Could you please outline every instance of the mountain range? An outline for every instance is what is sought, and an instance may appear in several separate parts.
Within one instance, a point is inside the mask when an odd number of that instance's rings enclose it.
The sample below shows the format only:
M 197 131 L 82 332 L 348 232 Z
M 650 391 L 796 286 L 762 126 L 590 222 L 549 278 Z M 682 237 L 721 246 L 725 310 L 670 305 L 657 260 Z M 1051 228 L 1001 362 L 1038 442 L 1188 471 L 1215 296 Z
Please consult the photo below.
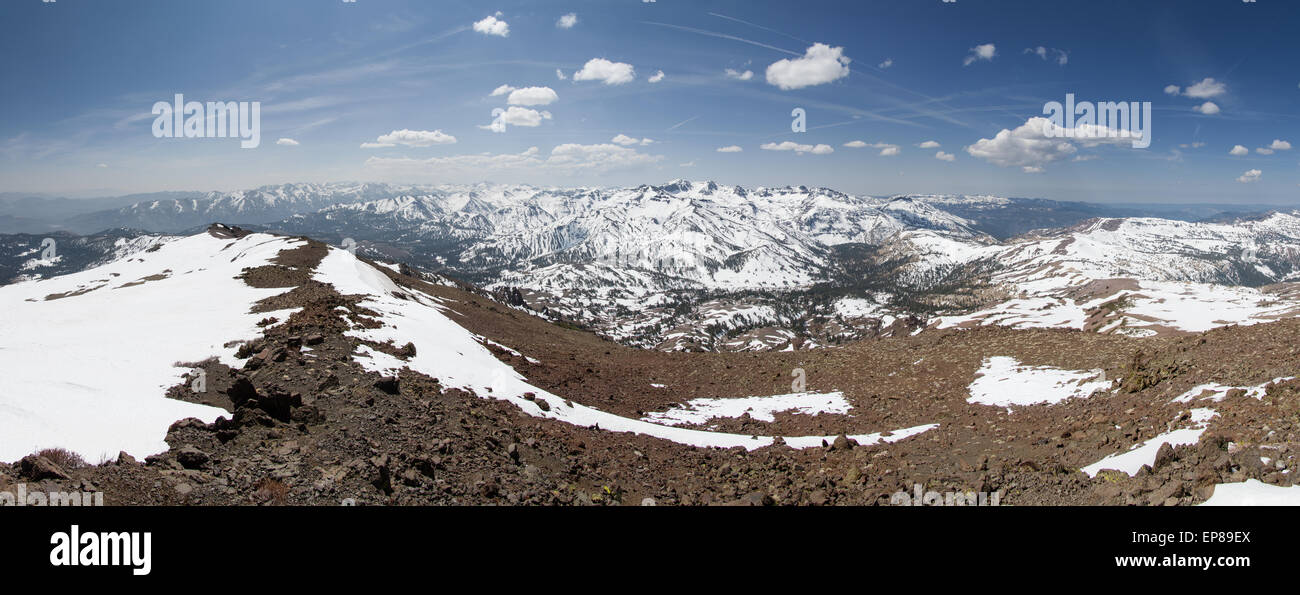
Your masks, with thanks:
M 216 220 L 358 246 L 360 253 L 476 284 L 512 306 L 589 329 L 632 346 L 665 350 L 728 350 L 812 348 L 859 338 L 917 332 L 925 328 L 987 324 L 1075 328 L 1142 335 L 1275 319 L 1295 309 L 1289 285 L 1300 265 L 1300 219 L 1288 212 L 1239 213 L 1217 206 L 1115 206 L 977 195 L 856 196 L 816 187 L 753 188 L 677 180 L 665 184 L 618 188 L 542 188 L 524 185 L 414 186 L 356 183 L 279 185 L 238 192 L 153 197 L 125 206 L 69 216 L 64 223 L 74 229 L 115 228 L 93 236 L 65 236 L 67 260 L 44 262 L 35 250 L 46 238 L 39 234 L 0 236 L 0 279 L 23 279 L 78 270 L 133 249 L 129 238 L 192 231 Z M 1207 321 L 1195 311 L 1221 301 L 1232 314 Z M 38 210 L 45 217 L 65 207 Z

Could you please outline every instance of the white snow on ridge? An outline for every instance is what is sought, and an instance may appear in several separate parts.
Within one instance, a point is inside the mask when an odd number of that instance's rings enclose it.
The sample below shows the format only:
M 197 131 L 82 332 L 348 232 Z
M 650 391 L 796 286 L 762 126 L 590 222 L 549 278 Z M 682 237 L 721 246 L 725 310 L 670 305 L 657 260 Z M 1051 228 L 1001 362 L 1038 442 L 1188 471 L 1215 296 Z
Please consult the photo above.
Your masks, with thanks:
M 367 294 L 361 305 L 380 314 L 383 324 L 380 328 L 348 330 L 348 335 L 382 343 L 390 340 L 399 345 L 411 341 L 417 346 L 416 355 L 405 361 L 364 346 L 354 357 L 366 370 L 397 375 L 404 367 L 437 378 L 445 386 L 471 390 L 478 395 L 508 401 L 531 415 L 609 431 L 637 433 L 694 446 L 729 448 L 739 446 L 752 450 L 773 444 L 774 437 L 735 434 L 678 428 L 620 416 L 572 402 L 531 385 L 511 367 L 497 359 L 472 333 L 456 324 L 443 313 L 448 311 L 437 300 L 418 291 L 397 288 L 386 276 L 345 251 L 332 249 L 318 266 L 315 278 L 319 281 L 333 284 L 342 294 Z M 893 442 L 936 428 L 937 423 L 896 430 L 887 436 L 882 433 L 848 436 L 863 445 Z M 783 437 L 786 444 L 794 448 L 814 447 L 833 440 L 834 436 Z M 394 297 L 398 291 L 409 299 Z
M 643 417 L 643 421 L 675 426 L 704 424 L 715 418 L 738 418 L 747 413 L 755 420 L 771 422 L 775 420 L 774 414 L 788 411 L 804 415 L 833 414 L 847 414 L 851 406 L 840 391 L 828 393 L 796 393 L 768 396 L 755 396 L 739 398 L 701 398 L 688 401 L 683 408 L 677 408 L 662 412 L 653 412 Z
M 1048 366 L 1025 366 L 1013 357 L 996 356 L 985 359 L 974 381 L 969 385 L 970 403 L 1007 407 L 1017 405 L 1053 404 L 1071 398 L 1089 397 L 1094 391 L 1110 389 L 1111 382 L 1093 379 L 1098 377 L 1097 372 L 1065 370 Z
M 1174 447 L 1197 444 L 1207 428 L 1209 420 L 1218 414 L 1212 410 L 1205 407 L 1191 410 L 1191 421 L 1195 424 L 1192 428 L 1173 430 L 1134 446 L 1128 451 L 1111 455 L 1081 469 L 1085 473 L 1090 477 L 1094 477 L 1102 470 L 1110 469 L 1123 472 L 1131 476 L 1135 474 L 1145 465 L 1153 465 L 1159 450 L 1166 442 Z
M 1216 485 L 1212 496 L 1200 506 L 1300 506 L 1300 486 L 1283 487 L 1267 484 L 1255 479 L 1249 479 L 1244 482 L 1221 484 Z
M 250 314 L 252 303 L 287 290 L 254 288 L 235 278 L 244 268 L 264 265 L 281 251 L 300 242 L 257 233 L 232 241 L 203 234 L 162 242 L 158 251 L 145 252 L 79 273 L 0 287 L 0 379 L 0 461 L 13 461 L 41 449 L 56 447 L 71 450 L 94 464 L 123 450 L 139 459 L 166 450 L 165 433 L 174 421 L 194 416 L 209 423 L 228 411 L 165 398 L 166 389 L 180 382 L 188 369 L 174 366 L 178 362 L 198 362 L 217 355 L 226 364 L 239 365 L 228 342 L 259 336 L 258 321 L 267 316 L 286 317 L 286 312 Z M 69 294 L 49 301 L 46 295 Z M 162 279 L 144 280 L 155 275 L 165 275 Z
M 1215 402 L 1222 401 L 1230 390 L 1240 389 L 1246 392 L 1244 396 L 1256 399 L 1262 399 L 1266 392 L 1269 385 L 1294 379 L 1296 377 L 1280 377 L 1256 386 L 1231 386 L 1214 383 L 1208 383 L 1196 386 L 1174 398 L 1172 402 L 1186 403 L 1196 400 L 1209 400 Z M 1212 394 L 1205 395 L 1206 391 Z

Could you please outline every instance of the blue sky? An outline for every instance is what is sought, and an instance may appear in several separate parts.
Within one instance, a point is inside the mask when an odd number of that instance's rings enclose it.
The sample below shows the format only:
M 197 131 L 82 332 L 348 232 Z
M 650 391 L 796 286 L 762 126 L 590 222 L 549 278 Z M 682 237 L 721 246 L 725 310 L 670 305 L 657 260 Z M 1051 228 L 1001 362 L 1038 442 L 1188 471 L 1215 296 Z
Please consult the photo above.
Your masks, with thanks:
M 163 190 L 231 190 L 272 183 L 355 180 L 406 182 L 523 182 L 544 185 L 626 185 L 686 178 L 749 186 L 803 184 L 876 195 L 910 192 L 982 193 L 1104 202 L 1201 202 L 1294 204 L 1300 201 L 1300 145 L 1300 97 L 1300 47 L 1293 41 L 1300 3 L 1280 0 L 1110 1 L 915 0 L 824 2 L 625 0 L 476 2 L 280 0 L 201 2 L 197 0 L 7 0 L 0 16 L 10 26 L 0 43 L 5 91 L 0 98 L 0 190 L 87 196 Z M 1069 92 L 1082 101 L 1149 101 L 1154 105 L 1150 148 L 1037 139 L 1029 121 Z M 152 106 L 179 93 L 194 101 L 259 101 L 262 145 L 248 150 L 232 139 L 154 138 Z M 794 108 L 805 109 L 807 132 L 791 132 Z M 493 126 L 495 109 L 512 110 Z

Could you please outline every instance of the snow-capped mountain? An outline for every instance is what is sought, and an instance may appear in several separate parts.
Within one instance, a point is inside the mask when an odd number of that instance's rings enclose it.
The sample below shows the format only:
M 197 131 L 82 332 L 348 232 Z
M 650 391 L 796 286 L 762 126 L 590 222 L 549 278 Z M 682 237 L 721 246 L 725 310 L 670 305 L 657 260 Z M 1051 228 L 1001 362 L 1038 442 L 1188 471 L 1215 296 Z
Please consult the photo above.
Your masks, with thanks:
M 0 236 L 0 285 L 27 280 L 51 277 L 80 271 L 122 258 L 128 255 L 149 249 L 164 240 L 163 236 L 122 229 L 118 229 L 88 236 L 79 236 L 63 232 L 57 232 L 46 235 L 18 234 Z
M 665 184 L 618 188 L 546 188 L 524 185 L 403 186 L 383 184 L 289 184 L 188 199 L 151 200 L 96 216 L 148 228 L 182 228 L 220 220 L 260 223 L 273 230 L 316 237 L 336 243 L 354 239 L 365 253 L 477 283 L 512 305 L 585 326 L 630 345 L 663 349 L 805 348 L 864 337 L 914 332 L 925 325 L 944 327 L 990 324 L 1053 326 L 1142 334 L 1272 319 L 1292 312 L 1288 284 L 1300 273 L 1300 217 L 1284 213 L 1198 222 L 1162 218 L 1097 216 L 1137 209 L 979 195 L 856 196 L 821 187 L 754 188 L 677 180 Z M 109 246 L 74 263 L 43 262 L 33 251 L 35 236 L 8 241 L 9 278 L 79 270 L 113 252 Z M 1221 316 L 1192 315 L 1197 309 L 1230 312 Z
M 1066 229 L 1035 233 L 1004 244 L 983 246 L 920 234 L 907 238 L 914 253 L 931 255 L 916 261 L 915 270 L 975 261 L 994 262 L 998 269 L 988 280 L 1002 295 L 974 313 L 950 313 L 937 321 L 939 327 L 979 324 L 1072 328 L 1146 336 L 1164 330 L 1201 331 L 1230 324 L 1253 324 L 1300 313 L 1299 288 L 1294 282 L 1300 274 L 1300 213 L 1274 213 L 1264 217 L 1209 223 L 1194 223 L 1151 218 L 1099 219 Z
M 295 216 L 276 225 L 297 233 L 326 233 L 394 244 L 431 243 L 457 251 L 434 254 L 460 273 L 474 275 L 504 271 L 513 278 L 539 270 L 541 277 L 555 279 L 553 266 L 567 266 L 566 277 L 573 289 L 603 285 L 604 268 L 575 266 L 599 264 L 625 271 L 640 271 L 662 278 L 661 285 L 723 290 L 802 287 L 825 279 L 830 262 L 829 247 L 847 243 L 875 244 L 906 229 L 927 229 L 966 238 L 983 236 L 966 221 L 923 202 L 904 197 L 889 199 L 850 196 L 824 188 L 791 187 L 750 189 L 676 180 L 666 185 L 616 189 L 543 189 L 525 186 L 441 187 L 423 195 L 339 205 L 314 213 Z
M 243 224 L 261 224 L 276 221 L 298 213 L 311 212 L 343 203 L 373 200 L 415 192 L 415 187 L 365 183 L 332 183 L 328 184 L 283 184 L 232 192 L 210 192 L 198 197 L 147 200 L 121 208 L 94 212 L 71 217 L 67 227 L 77 231 L 92 232 L 108 228 L 121 227 L 161 232 L 176 232 L 220 221 Z

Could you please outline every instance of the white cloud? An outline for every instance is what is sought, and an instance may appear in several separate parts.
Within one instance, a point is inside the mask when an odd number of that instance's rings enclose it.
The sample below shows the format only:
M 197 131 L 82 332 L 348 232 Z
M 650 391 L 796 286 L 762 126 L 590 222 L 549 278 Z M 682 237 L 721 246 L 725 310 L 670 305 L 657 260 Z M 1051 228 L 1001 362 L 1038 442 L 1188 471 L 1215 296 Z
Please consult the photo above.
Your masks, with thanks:
M 643 138 L 639 139 L 622 134 L 619 134 L 610 141 L 616 144 L 624 146 L 628 146 L 639 145 L 644 146 L 652 144 L 656 141 L 649 138 Z
M 1183 93 L 1186 96 L 1201 99 L 1206 99 L 1218 96 L 1226 93 L 1226 85 L 1211 78 L 1207 78 L 1186 88 Z
M 107 168 L 108 166 L 107 164 L 103 163 L 99 163 L 95 166 L 98 168 Z
M 653 156 L 641 153 L 634 149 L 608 144 L 589 145 L 571 144 L 563 144 L 554 148 L 548 161 L 548 165 L 571 169 L 588 169 L 605 170 L 654 163 L 662 160 L 662 156 Z
M 567 80 L 567 77 L 561 69 L 557 68 L 555 71 L 558 80 Z
M 582 69 L 573 75 L 573 81 L 601 81 L 607 85 L 618 85 L 630 82 L 635 79 L 635 70 L 630 64 L 614 62 L 603 58 L 593 58 L 586 63 Z
M 742 147 L 735 145 L 726 146 L 717 148 L 715 152 L 724 153 L 738 153 L 743 151 Z
M 1196 142 L 1180 144 L 1179 147 L 1185 149 L 1194 149 L 1204 147 L 1207 143 L 1198 141 Z
M 1230 155 L 1237 156 L 1248 155 L 1249 151 L 1245 146 L 1237 144 L 1229 152 Z
M 859 140 L 855 140 L 845 143 L 843 146 L 851 148 L 860 148 L 871 147 L 881 149 L 879 156 L 894 156 L 900 154 L 900 147 L 897 145 L 879 142 L 875 143 L 869 143 Z
M 1262 175 L 1262 171 L 1258 169 L 1252 169 L 1242 173 L 1244 174 L 1235 180 L 1242 183 L 1251 183 L 1259 181 Z
M 472 154 L 424 159 L 370 157 L 365 163 L 366 167 L 398 176 L 427 176 L 433 179 L 441 179 L 445 176 L 458 174 L 478 180 L 484 172 L 515 172 L 528 173 L 540 171 L 563 173 L 600 173 L 612 170 L 642 167 L 662 161 L 662 156 L 644 154 L 634 149 L 608 144 L 585 145 L 575 144 L 562 144 L 553 148 L 549 156 L 543 157 L 537 146 L 516 154 Z
M 526 87 L 511 91 L 506 102 L 510 105 L 535 106 L 538 105 L 548 105 L 558 100 L 558 96 L 556 92 L 548 87 Z
M 935 155 L 936 159 L 950 162 L 955 161 L 955 155 L 942 151 L 938 151 Z
M 678 165 L 681 167 L 692 167 L 696 166 L 694 161 L 689 161 L 691 162 L 687 162 L 681 163 Z
M 384 148 L 402 145 L 416 147 L 425 147 L 440 144 L 453 144 L 458 141 L 455 137 L 444 133 L 440 130 L 428 131 L 401 129 L 393 131 L 387 134 L 379 136 L 374 142 L 363 143 L 360 147 L 365 149 L 374 148 Z
M 277 145 L 288 146 L 297 146 L 301 143 L 293 139 L 289 138 L 279 138 L 276 142 Z
M 647 79 L 648 83 L 656 83 L 660 82 L 665 78 L 665 74 L 661 69 Z
M 509 36 L 509 26 L 507 22 L 498 18 L 502 16 L 502 13 L 498 11 L 495 15 L 491 15 L 477 22 L 473 23 L 473 30 L 486 35 L 505 37 Z
M 1088 148 L 1107 144 L 1132 146 L 1141 136 L 1126 129 L 1111 129 L 1104 125 L 1081 124 L 1072 129 L 1062 127 L 1043 117 L 1031 117 L 1022 125 L 1013 130 L 1003 129 L 993 139 L 981 139 L 965 148 L 968 154 L 999 166 L 1010 167 L 1040 166 L 1074 155 L 1077 150 L 1074 142 Z
M 1270 144 L 1269 148 L 1276 150 L 1290 150 L 1293 146 L 1287 141 L 1276 139 Z
M 1024 53 L 1036 55 L 1045 61 L 1050 57 L 1054 58 L 1058 65 L 1066 65 L 1068 62 L 1068 52 L 1055 48 L 1048 48 L 1044 46 L 1039 46 L 1032 48 L 1025 48 Z
M 890 68 L 893 64 L 892 58 L 887 58 L 877 66 L 881 69 L 885 69 Z
M 1164 93 L 1172 95 L 1179 95 L 1181 92 L 1181 88 L 1177 85 L 1169 84 L 1164 89 Z
M 1256 149 L 1256 152 L 1262 155 L 1270 155 L 1274 153 L 1273 149 L 1262 147 Z
M 728 68 L 723 72 L 727 78 L 744 81 L 752 80 L 753 72 L 749 70 L 741 71 L 729 68 Z
M 1021 170 L 1025 173 L 1041 173 L 1046 170 L 1041 166 L 1023 166 Z
M 967 66 L 979 60 L 991 61 L 996 55 L 996 49 L 994 44 L 989 43 L 976 46 L 970 49 L 970 53 L 963 61 L 963 65 Z
M 569 13 L 562 16 L 557 20 L 556 25 L 557 28 L 565 29 L 569 29 L 577 24 L 578 20 L 576 13 Z
M 767 82 L 785 91 L 823 84 L 848 76 L 850 71 L 849 66 L 851 60 L 843 54 L 843 47 L 834 47 L 821 43 L 815 43 L 806 50 L 804 57 L 792 59 L 782 59 L 768 66 L 766 73 Z
M 1219 106 L 1213 102 L 1207 101 L 1202 104 L 1191 108 L 1195 111 L 1207 115 L 1219 114 L 1220 110 Z
M 792 151 L 799 154 L 810 153 L 817 155 L 821 155 L 833 153 L 833 148 L 828 145 L 824 144 L 811 145 L 795 143 L 791 141 L 785 141 L 781 143 L 766 143 L 760 146 L 761 149 L 772 151 Z
M 489 124 L 478 127 L 500 133 L 506 132 L 508 126 L 538 127 L 542 121 L 552 119 L 552 115 L 546 111 L 540 111 L 516 106 L 512 106 L 507 109 L 497 108 L 492 111 L 493 121 Z
M 489 95 L 494 97 L 507 94 L 515 90 L 515 87 L 508 85 L 503 84 L 492 91 Z
M 938 142 L 932 140 L 928 140 L 916 145 L 920 148 L 925 149 L 933 148 L 937 148 L 941 146 Z

